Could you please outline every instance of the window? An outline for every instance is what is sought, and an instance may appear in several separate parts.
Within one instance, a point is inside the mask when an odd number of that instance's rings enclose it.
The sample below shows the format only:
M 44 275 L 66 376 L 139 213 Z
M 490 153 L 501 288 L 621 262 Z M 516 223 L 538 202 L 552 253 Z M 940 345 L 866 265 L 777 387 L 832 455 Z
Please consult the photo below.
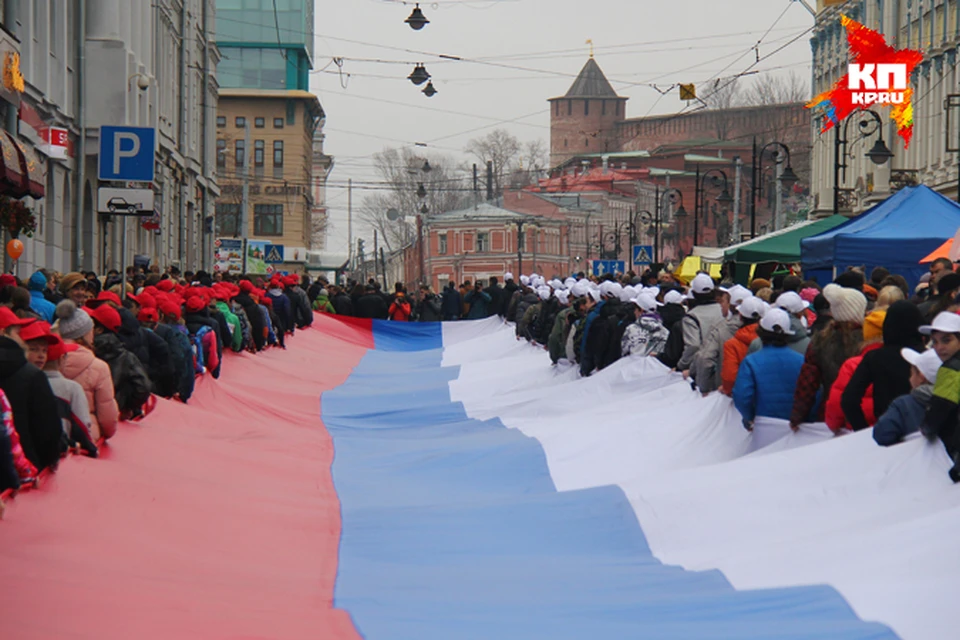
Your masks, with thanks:
M 439 242 L 439 246 L 438 253 L 442 255 L 446 254 L 448 249 L 447 248 L 447 233 L 443 233 L 438 235 Z
M 572 115 L 572 100 L 568 99 L 567 102 L 567 115 Z
M 265 126 L 265 118 L 261 117 L 256 117 L 255 120 L 255 128 L 264 128 Z
M 282 167 L 283 165 L 284 145 L 283 141 L 278 140 L 273 142 L 273 161 L 274 167 Z
M 284 122 L 283 118 L 274 118 L 273 123 L 273 127 L 277 129 L 280 129 L 284 128 Z
M 479 253 L 483 253 L 489 251 L 489 242 L 488 233 L 478 232 L 476 238 L 476 251 Z
M 279 236 L 283 235 L 283 204 L 255 204 L 254 209 L 254 235 L 261 236 Z
M 246 126 L 246 121 L 245 117 L 236 117 L 235 120 L 235 126 L 238 128 L 245 128 Z
M 226 117 L 224 116 L 217 116 L 216 121 L 216 125 L 218 128 L 222 128 L 226 127 Z
M 243 170 L 245 163 L 245 143 L 243 140 L 239 140 L 236 142 L 235 153 L 235 165 L 238 172 L 240 172 Z
M 239 235 L 240 207 L 240 203 L 216 203 L 216 231 L 218 236 L 223 237 L 227 237 L 231 236 L 235 237 Z
M 606 100 L 601 100 L 601 115 L 606 115 Z
M 254 143 L 254 167 L 264 167 L 264 162 L 265 144 L 263 140 L 256 140 Z
M 294 100 L 287 100 L 286 105 L 286 124 L 291 125 L 296 124 L 296 111 L 297 105 Z
M 216 143 L 217 153 L 216 162 L 218 168 L 226 168 L 226 149 L 227 145 L 226 140 L 222 139 L 218 139 Z
M 589 116 L 589 105 L 590 101 L 588 100 L 584 100 L 584 114 L 585 116 Z

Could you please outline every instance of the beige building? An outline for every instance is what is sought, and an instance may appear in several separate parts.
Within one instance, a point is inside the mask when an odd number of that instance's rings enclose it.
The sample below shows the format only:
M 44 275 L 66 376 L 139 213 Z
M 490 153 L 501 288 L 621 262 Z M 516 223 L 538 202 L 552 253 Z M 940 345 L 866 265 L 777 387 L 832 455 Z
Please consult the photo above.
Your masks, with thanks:
M 284 246 L 284 270 L 298 270 L 306 261 L 306 253 L 313 244 L 312 216 L 314 212 L 313 177 L 315 136 L 322 128 L 324 113 L 317 97 L 309 92 L 297 90 L 221 89 L 217 119 L 217 169 L 222 191 L 216 207 L 215 237 L 257 240 Z M 246 216 L 243 195 L 245 182 L 247 187 Z

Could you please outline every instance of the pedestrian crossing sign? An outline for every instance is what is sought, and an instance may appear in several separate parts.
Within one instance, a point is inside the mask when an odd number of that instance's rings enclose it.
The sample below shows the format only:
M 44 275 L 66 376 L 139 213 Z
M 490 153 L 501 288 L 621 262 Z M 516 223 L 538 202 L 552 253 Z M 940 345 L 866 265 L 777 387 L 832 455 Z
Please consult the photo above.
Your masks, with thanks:
M 632 247 L 633 251 L 633 264 L 638 265 L 651 264 L 653 261 L 652 257 L 653 253 L 653 249 L 652 245 L 635 245 Z
M 284 261 L 284 245 L 277 245 L 267 244 L 264 249 L 264 262 L 268 264 L 282 264 Z

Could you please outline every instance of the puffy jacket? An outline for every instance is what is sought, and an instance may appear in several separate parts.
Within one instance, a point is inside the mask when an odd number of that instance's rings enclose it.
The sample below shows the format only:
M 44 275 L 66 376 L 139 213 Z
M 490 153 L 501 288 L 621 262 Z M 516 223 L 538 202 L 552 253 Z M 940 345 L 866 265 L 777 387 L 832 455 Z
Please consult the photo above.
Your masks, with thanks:
M 295 325 L 292 308 L 289 297 L 279 288 L 271 288 L 266 294 L 271 301 L 273 310 L 279 319 L 282 326 L 276 328 L 280 331 L 286 333 L 294 331 Z
M 623 357 L 630 355 L 655 356 L 661 353 L 669 336 L 669 332 L 662 323 L 658 315 L 654 313 L 646 313 L 634 322 L 627 325 L 620 342 Z
M 331 303 L 327 295 L 318 294 L 313 301 L 313 310 L 321 313 L 336 314 L 336 311 L 334 307 Z
M 539 296 L 531 290 L 529 288 L 526 293 L 521 293 L 519 298 L 516 299 L 516 303 L 514 307 L 514 316 L 509 316 L 508 314 L 507 320 L 519 323 L 530 306 L 539 303 Z M 518 331 L 517 335 L 520 335 Z
M 134 416 L 139 415 L 144 404 L 149 398 L 151 392 L 152 384 L 145 369 L 137 358 L 126 350 L 116 335 L 108 332 L 96 336 L 94 345 L 96 355 L 109 365 L 118 406 L 121 411 Z
M 104 361 L 97 358 L 94 353 L 82 345 L 78 350 L 65 354 L 61 359 L 60 370 L 65 377 L 79 383 L 86 395 L 91 415 L 91 439 L 95 442 L 101 437 L 108 439 L 116 433 L 119 411 L 115 396 L 114 387 L 109 366 Z
M 160 323 L 156 326 L 155 331 L 167 344 L 176 379 L 176 391 L 182 401 L 187 402 L 192 394 L 194 388 L 196 372 L 194 362 L 194 353 L 186 329 L 180 325 L 169 325 Z
M 678 370 L 689 369 L 694 362 L 694 358 L 701 347 L 704 341 L 718 324 L 725 322 L 721 310 L 720 305 L 715 302 L 700 303 L 690 310 L 682 320 L 684 348 L 683 353 L 677 365 Z
M 429 293 L 421 299 L 418 305 L 418 320 L 422 322 L 442 321 L 442 302 L 440 297 L 433 293 Z
M 346 316 L 354 316 L 353 303 L 351 297 L 345 293 L 341 293 L 333 297 L 331 302 L 337 315 Z
M 44 294 L 47 289 L 47 279 L 40 271 L 36 271 L 31 277 L 28 282 L 28 289 L 30 293 L 31 301 L 30 305 L 31 309 L 42 317 L 42 319 L 51 324 L 56 320 L 55 315 L 55 311 L 56 305 L 47 300 Z
M 811 340 L 808 328 L 804 326 L 802 320 L 791 314 L 790 316 L 791 328 L 795 334 L 786 336 L 788 346 L 804 356 Z M 762 348 L 762 341 L 758 338 L 751 343 L 748 353 L 754 353 Z
M 889 446 L 899 443 L 909 434 L 918 431 L 924 420 L 925 414 L 933 394 L 933 384 L 924 384 L 914 389 L 908 394 L 895 399 L 877 421 L 873 429 L 873 438 L 880 446 Z
M 702 393 L 709 393 L 721 387 L 722 383 L 722 370 L 724 355 L 724 348 L 727 341 L 733 338 L 742 325 L 742 318 L 734 311 L 721 322 L 715 325 L 699 349 L 691 366 L 691 371 L 698 388 Z M 730 383 L 731 392 L 735 373 Z
M 488 317 L 489 313 L 489 307 L 492 301 L 491 295 L 482 290 L 473 289 L 465 294 L 464 298 L 464 302 L 470 306 L 466 316 L 467 319 L 482 319 Z
M 299 285 L 287 287 L 285 291 L 289 298 L 291 303 L 293 317 L 297 328 L 304 328 L 310 326 L 313 321 L 313 315 L 310 300 L 306 293 Z
M 251 332 L 255 349 L 258 351 L 263 349 L 266 343 L 267 329 L 265 325 L 263 316 L 258 304 L 248 293 L 242 292 L 234 297 L 235 302 L 241 306 L 246 314 L 251 327 Z
M 390 320 L 408 322 L 411 314 L 411 304 L 404 298 L 397 297 L 390 306 L 388 310 L 388 315 Z
M 804 357 L 787 347 L 768 345 L 758 352 L 748 355 L 741 363 L 733 390 L 733 401 L 745 422 L 751 422 L 758 416 L 789 419 L 793 405 L 793 394 L 797 379 L 804 362 Z
M 561 358 L 565 357 L 565 345 L 567 337 L 571 329 L 570 315 L 574 313 L 575 309 L 571 306 L 563 309 L 559 311 L 556 318 L 548 340 L 548 346 L 551 360 L 555 365 Z
M 830 389 L 824 411 L 824 422 L 835 432 L 845 428 L 853 429 L 847 421 L 842 408 L 842 399 L 844 391 L 864 357 L 868 353 L 883 347 L 881 342 L 864 345 L 860 354 L 846 360 L 840 369 L 836 379 Z M 861 408 L 869 425 L 873 425 L 877 421 L 874 412 L 873 388 L 871 384 L 867 389 L 861 401 Z
M 724 394 L 731 395 L 737 378 L 737 374 L 743 361 L 747 356 L 750 345 L 756 338 L 759 325 L 755 322 L 739 328 L 734 336 L 725 342 L 723 346 L 723 352 L 721 378 L 721 389 Z
M 243 348 L 243 342 L 244 338 L 242 325 L 237 315 L 233 313 L 225 302 L 221 301 L 216 301 L 216 307 L 227 323 L 228 329 L 229 344 L 234 352 L 240 352 Z

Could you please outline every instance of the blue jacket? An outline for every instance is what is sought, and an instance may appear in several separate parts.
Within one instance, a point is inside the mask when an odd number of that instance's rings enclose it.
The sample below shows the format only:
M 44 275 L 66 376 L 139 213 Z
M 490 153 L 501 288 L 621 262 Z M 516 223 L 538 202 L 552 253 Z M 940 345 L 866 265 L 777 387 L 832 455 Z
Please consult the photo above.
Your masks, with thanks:
M 31 309 L 41 316 L 48 323 L 53 324 L 55 320 L 55 315 L 56 305 L 46 300 L 43 293 L 47 285 L 47 279 L 40 271 L 36 271 L 31 277 L 28 282 L 28 287 L 31 298 Z
M 752 421 L 758 416 L 777 418 L 789 420 L 793 406 L 794 392 L 797 380 L 805 357 L 788 347 L 777 347 L 767 345 L 757 352 L 749 355 L 744 359 L 739 369 L 733 391 L 733 399 L 736 407 L 745 421 Z
M 932 397 L 933 385 L 926 384 L 916 388 L 909 394 L 896 398 L 877 421 L 873 431 L 873 438 L 880 446 L 889 446 L 899 443 L 909 434 L 918 431 L 925 418 L 927 408 Z
M 464 302 L 471 305 L 467 315 L 467 319 L 480 319 L 485 318 L 489 315 L 488 310 L 488 306 L 491 301 L 491 297 L 487 292 L 472 290 L 465 294 L 464 298 Z

